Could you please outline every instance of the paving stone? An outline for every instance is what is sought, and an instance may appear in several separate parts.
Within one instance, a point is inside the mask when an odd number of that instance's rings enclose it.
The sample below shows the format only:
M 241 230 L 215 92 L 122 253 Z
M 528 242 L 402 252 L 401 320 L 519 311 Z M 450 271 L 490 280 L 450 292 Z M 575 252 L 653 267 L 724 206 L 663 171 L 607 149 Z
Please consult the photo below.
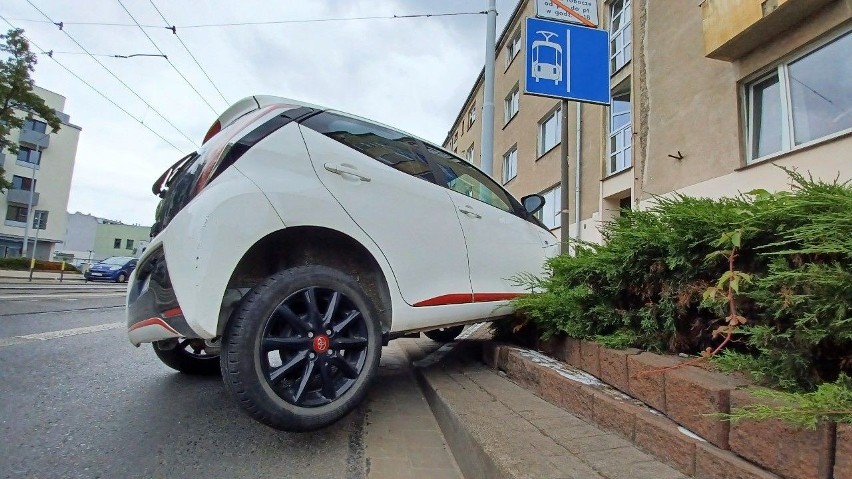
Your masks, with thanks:
M 614 434 L 601 434 L 584 437 L 577 437 L 565 442 L 560 442 L 566 449 L 575 454 L 586 452 L 604 451 L 626 447 L 634 447 L 633 443 L 625 439 Z
M 442 447 L 425 447 L 414 450 L 408 450 L 407 455 L 411 463 L 411 467 L 426 468 L 443 468 L 445 469 L 452 468 L 453 463 L 447 450 Z
M 368 477 L 371 479 L 404 479 L 413 478 L 410 465 L 407 458 L 368 458 Z
M 649 353 L 644 353 L 627 357 L 628 373 L 628 384 L 629 394 L 661 412 L 665 412 L 665 380 L 666 372 L 660 371 L 665 368 L 677 365 L 682 362 L 676 358 Z
M 540 375 L 540 387 L 538 391 L 544 399 L 555 405 L 567 410 L 580 418 L 590 420 L 592 419 L 592 395 L 591 390 L 583 388 L 581 383 L 569 380 L 554 370 L 549 368 L 544 368 Z
M 769 419 L 760 421 L 744 420 L 731 424 L 730 429 L 729 443 L 731 451 L 785 478 L 794 479 L 825 479 L 831 475 L 830 458 L 831 443 L 833 442 L 834 428 L 832 424 L 821 424 L 814 430 L 798 428 L 780 420 Z M 737 390 L 730 393 L 732 409 L 765 401 L 754 397 L 746 390 Z
M 836 450 L 834 470 L 834 479 L 852 479 L 852 424 L 838 424 L 836 434 Z
M 640 350 L 633 348 L 622 350 L 617 350 L 608 348 L 601 346 L 599 351 L 600 373 L 600 379 L 610 385 L 626 393 L 629 393 L 628 384 L 628 380 L 627 357 L 641 353 Z
M 596 377 L 600 377 L 600 367 L 599 352 L 601 347 L 599 343 L 582 340 L 580 348 L 580 368 Z
M 728 451 L 722 450 L 710 444 L 699 444 L 696 448 L 695 479 L 779 479 L 776 475 L 762 469 Z
M 608 393 L 600 390 L 592 390 L 592 399 L 593 419 L 596 425 L 602 429 L 616 433 L 625 438 L 632 440 L 634 436 L 634 432 L 638 407 L 623 400 L 619 399 Z
M 729 421 L 725 421 L 714 415 L 721 413 L 728 413 L 730 409 L 730 392 L 741 384 L 721 374 L 692 367 L 683 367 L 668 372 L 665 379 L 666 415 L 721 449 L 728 449 Z
M 645 411 L 637 414 L 634 441 L 642 449 L 648 452 L 687 475 L 693 475 L 695 470 L 695 453 L 696 445 L 699 441 L 684 434 L 678 429 L 678 425 L 668 418 Z

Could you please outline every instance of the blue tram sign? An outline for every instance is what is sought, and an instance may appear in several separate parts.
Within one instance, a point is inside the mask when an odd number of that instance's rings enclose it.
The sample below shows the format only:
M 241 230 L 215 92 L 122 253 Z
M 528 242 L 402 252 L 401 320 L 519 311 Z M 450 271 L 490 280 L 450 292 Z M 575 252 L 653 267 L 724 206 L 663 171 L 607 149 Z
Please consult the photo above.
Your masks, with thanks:
M 607 31 L 529 17 L 526 22 L 526 69 L 524 93 L 606 105 L 610 103 L 609 35 Z

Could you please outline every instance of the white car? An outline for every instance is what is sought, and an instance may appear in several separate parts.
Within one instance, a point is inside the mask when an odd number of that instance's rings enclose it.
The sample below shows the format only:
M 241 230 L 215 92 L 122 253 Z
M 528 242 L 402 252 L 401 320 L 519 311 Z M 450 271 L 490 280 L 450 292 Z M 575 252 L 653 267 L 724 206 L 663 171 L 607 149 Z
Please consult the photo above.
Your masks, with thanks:
M 525 292 L 515 281 L 520 273 L 539 274 L 547 257 L 557 252 L 557 239 L 533 216 L 545 203 L 539 194 L 518 201 L 480 170 L 440 147 L 384 125 L 333 110 L 278 97 L 253 96 L 235 103 L 213 124 L 200 150 L 178 161 L 157 180 L 153 191 L 161 197 L 151 242 L 130 279 L 127 299 L 128 337 L 134 345 L 151 342 L 158 357 L 169 366 L 186 374 L 221 373 L 228 390 L 249 415 L 274 428 L 295 431 L 317 429 L 339 419 L 359 403 L 378 365 L 382 346 L 395 337 L 421 330 L 442 341 L 455 339 L 464 324 L 492 319 L 512 313 L 509 300 Z

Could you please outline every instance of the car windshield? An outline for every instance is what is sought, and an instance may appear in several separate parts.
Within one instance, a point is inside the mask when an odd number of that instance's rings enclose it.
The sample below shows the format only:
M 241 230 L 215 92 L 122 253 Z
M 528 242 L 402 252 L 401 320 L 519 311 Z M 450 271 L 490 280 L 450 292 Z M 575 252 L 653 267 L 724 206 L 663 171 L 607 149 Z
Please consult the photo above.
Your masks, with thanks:
M 116 265 L 123 265 L 133 259 L 135 259 L 131 257 L 110 257 L 100 262 L 101 264 Z

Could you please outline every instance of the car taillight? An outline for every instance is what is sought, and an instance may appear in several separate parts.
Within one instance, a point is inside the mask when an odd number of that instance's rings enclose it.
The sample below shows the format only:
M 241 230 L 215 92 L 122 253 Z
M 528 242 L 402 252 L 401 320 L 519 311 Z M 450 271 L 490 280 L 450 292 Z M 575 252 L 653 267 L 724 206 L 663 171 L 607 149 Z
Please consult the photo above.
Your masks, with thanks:
M 216 120 L 211 126 L 205 136 L 203 140 L 202 144 L 206 143 L 207 141 L 221 131 L 222 126 L 219 120 Z

